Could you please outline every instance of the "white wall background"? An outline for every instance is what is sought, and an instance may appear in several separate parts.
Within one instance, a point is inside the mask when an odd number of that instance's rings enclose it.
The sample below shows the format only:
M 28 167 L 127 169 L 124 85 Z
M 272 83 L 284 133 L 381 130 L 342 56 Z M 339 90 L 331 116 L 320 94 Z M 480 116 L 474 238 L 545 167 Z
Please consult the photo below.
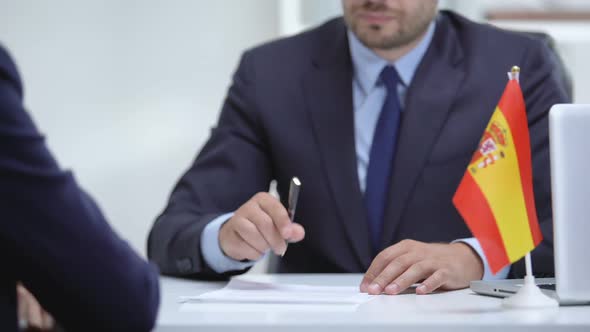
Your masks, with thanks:
M 246 48 L 277 36 L 277 3 L 273 0 L 226 0 L 208 1 L 176 0 L 133 1 L 103 0 L 96 1 L 58 0 L 47 1 L 25 0 L 0 0 L 0 42 L 9 48 L 19 66 L 25 84 L 26 104 L 40 128 L 47 136 L 50 147 L 64 167 L 73 168 L 78 181 L 93 195 L 116 230 L 129 241 L 138 252 L 144 255 L 147 234 L 154 219 L 164 206 L 173 185 L 183 171 L 187 168 L 207 137 L 216 118 L 241 52 Z
M 26 104 L 42 131 L 47 134 L 49 145 L 64 167 L 73 168 L 79 181 L 95 198 L 114 227 L 139 252 L 144 255 L 147 233 L 154 219 L 164 206 L 172 187 L 180 175 L 189 165 L 202 145 L 216 119 L 233 71 L 243 50 L 258 43 L 314 25 L 340 12 L 340 0 L 226 0 L 208 1 L 186 0 L 118 0 L 0 0 L 0 42 L 10 49 L 20 68 L 26 89 Z M 575 78 L 576 102 L 590 102 L 590 72 L 585 63 L 590 54 L 590 39 L 587 35 L 588 23 L 584 22 L 569 28 L 562 25 L 542 23 L 535 26 L 556 34 L 561 50 Z M 457 9 L 478 21 L 486 5 L 497 4 L 499 0 L 474 1 L 441 0 L 441 6 Z M 528 0 L 519 4 L 538 6 L 555 2 Z

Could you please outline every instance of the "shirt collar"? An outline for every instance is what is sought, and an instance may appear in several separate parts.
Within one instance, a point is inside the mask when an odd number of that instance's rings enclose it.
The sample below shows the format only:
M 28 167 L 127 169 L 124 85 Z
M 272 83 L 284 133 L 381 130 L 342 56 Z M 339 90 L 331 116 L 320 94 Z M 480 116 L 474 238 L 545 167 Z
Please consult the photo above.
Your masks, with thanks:
M 386 65 L 390 64 L 394 65 L 404 85 L 409 86 L 417 68 L 432 40 L 435 28 L 435 23 L 433 20 L 427 29 L 426 33 L 418 45 L 394 63 L 390 63 L 379 56 L 360 42 L 356 36 L 352 31 L 348 30 L 347 34 L 350 47 L 350 51 L 356 79 L 364 93 L 368 93 L 376 84 L 382 70 Z

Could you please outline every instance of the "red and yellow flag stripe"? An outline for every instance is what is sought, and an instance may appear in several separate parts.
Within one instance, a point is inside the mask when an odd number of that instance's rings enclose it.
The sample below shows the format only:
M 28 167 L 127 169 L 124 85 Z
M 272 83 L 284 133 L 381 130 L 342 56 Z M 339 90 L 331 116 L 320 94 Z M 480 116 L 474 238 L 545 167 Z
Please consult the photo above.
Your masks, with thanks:
M 493 273 L 497 272 L 505 266 L 520 259 L 540 243 L 542 237 L 537 219 L 533 193 L 530 142 L 524 100 L 517 80 L 511 78 L 496 109 L 487 126 L 477 151 L 472 159 L 453 199 L 455 205 L 475 237 L 478 238 Z

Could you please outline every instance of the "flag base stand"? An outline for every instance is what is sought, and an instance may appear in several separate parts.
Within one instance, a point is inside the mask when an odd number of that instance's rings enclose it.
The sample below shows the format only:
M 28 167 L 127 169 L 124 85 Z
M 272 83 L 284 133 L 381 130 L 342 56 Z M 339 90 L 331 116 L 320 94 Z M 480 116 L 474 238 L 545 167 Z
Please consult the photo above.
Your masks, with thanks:
M 558 302 L 552 298 L 543 293 L 540 288 L 536 285 L 534 276 L 528 274 L 524 279 L 524 285 L 518 290 L 516 294 L 504 299 L 502 302 L 503 307 L 513 309 L 530 309 L 549 308 L 558 307 Z

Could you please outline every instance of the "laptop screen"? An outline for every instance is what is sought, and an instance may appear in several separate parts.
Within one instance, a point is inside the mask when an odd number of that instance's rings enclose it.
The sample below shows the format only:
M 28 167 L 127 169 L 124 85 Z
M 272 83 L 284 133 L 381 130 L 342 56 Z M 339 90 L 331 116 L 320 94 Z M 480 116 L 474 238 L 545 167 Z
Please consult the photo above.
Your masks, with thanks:
M 590 284 L 587 279 L 590 274 L 590 260 L 587 255 L 590 248 L 590 223 L 588 209 L 590 205 L 590 105 L 578 104 L 556 104 L 550 109 L 549 120 L 550 153 L 554 239 L 555 271 L 557 282 L 557 292 L 560 299 L 583 300 L 590 300 Z

